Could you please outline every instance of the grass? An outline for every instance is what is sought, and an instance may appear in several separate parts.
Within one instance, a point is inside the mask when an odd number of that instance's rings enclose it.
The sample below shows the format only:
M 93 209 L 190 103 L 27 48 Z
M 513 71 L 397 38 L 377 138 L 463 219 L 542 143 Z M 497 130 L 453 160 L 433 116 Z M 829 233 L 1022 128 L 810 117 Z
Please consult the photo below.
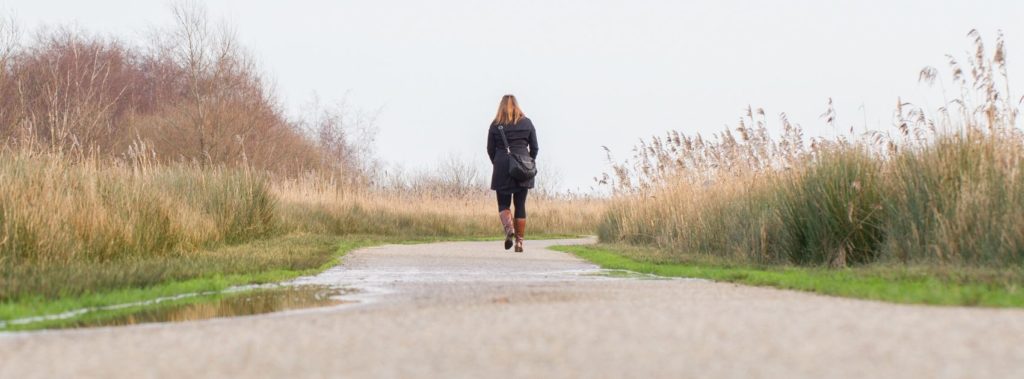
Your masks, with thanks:
M 319 267 L 333 256 L 335 246 L 340 239 L 333 237 L 297 234 L 252 242 L 246 244 L 207 249 L 183 256 L 128 260 L 121 262 L 98 263 L 82 262 L 44 269 L 28 268 L 8 273 L 5 279 L 11 283 L 10 294 L 1 304 L 22 302 L 32 298 L 34 302 L 42 302 L 62 298 L 73 298 L 125 288 L 148 288 L 164 283 L 185 281 L 190 279 L 215 277 L 247 279 L 252 273 L 297 272 Z M 272 276 L 265 280 L 277 279 Z
M 910 304 L 951 305 L 995 307 L 1024 307 L 1024 289 L 1020 287 L 1022 273 L 967 272 L 959 271 L 953 273 L 932 271 L 928 268 L 915 269 L 887 266 L 836 269 L 790 266 L 757 266 L 746 264 L 731 265 L 712 261 L 699 262 L 699 258 L 689 263 L 669 263 L 646 261 L 643 257 L 660 254 L 644 248 L 605 245 L 575 246 L 555 246 L 555 250 L 572 253 L 607 269 L 625 270 L 668 277 L 702 278 L 718 281 L 812 292 L 827 295 Z

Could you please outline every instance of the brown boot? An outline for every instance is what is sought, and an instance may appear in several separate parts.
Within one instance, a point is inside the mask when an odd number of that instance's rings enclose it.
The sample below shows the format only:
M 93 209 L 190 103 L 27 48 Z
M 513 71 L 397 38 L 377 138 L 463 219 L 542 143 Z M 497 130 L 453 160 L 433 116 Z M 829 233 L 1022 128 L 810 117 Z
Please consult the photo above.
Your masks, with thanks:
M 513 245 L 513 239 L 515 235 L 513 221 L 513 216 L 511 210 L 504 210 L 499 213 L 500 219 L 504 229 L 505 237 L 504 246 L 506 250 L 510 249 Z
M 515 220 L 515 252 L 520 252 L 520 253 L 524 251 L 523 246 L 525 229 L 526 225 L 526 218 L 519 218 Z

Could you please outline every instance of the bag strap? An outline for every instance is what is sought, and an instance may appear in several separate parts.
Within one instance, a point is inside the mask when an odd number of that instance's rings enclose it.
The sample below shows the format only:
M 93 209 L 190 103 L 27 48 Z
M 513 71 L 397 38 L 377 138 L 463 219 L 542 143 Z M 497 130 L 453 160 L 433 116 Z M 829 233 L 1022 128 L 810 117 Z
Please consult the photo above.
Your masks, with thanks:
M 511 155 L 511 150 L 504 131 L 504 127 L 502 125 L 498 125 L 497 127 L 500 133 L 506 149 L 507 154 Z

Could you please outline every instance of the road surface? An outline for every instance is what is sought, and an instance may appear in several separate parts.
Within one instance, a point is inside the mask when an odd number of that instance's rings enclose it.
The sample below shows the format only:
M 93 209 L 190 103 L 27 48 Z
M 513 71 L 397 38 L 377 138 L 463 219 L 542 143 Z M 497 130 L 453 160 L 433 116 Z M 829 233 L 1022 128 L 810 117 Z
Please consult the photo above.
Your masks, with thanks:
M 203 321 L 0 335 L 0 377 L 193 378 L 263 377 L 388 378 L 423 377 L 468 378 L 619 378 L 623 377 L 702 378 L 853 378 L 876 377 L 913 378 L 1024 378 L 1024 311 L 896 305 L 697 280 L 654 280 L 600 276 L 596 267 L 566 254 L 542 249 L 547 245 L 586 242 L 578 241 L 529 241 L 524 255 L 505 252 L 498 242 L 468 242 L 386 246 L 359 250 L 348 255 L 341 266 L 298 282 L 339 284 L 362 290 L 351 298 L 359 303 L 329 308 Z

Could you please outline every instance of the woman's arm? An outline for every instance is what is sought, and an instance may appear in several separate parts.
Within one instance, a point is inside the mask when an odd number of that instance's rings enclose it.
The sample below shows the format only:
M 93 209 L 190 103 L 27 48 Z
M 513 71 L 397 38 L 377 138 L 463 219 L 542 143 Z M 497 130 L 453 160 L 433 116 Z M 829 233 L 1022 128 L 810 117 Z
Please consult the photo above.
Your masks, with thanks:
M 535 159 L 537 157 L 539 149 L 538 144 L 535 128 L 531 128 L 531 131 L 529 137 L 529 142 L 530 156 Z
M 487 151 L 489 158 L 493 165 L 495 157 L 496 153 L 494 142 L 492 136 L 491 138 L 490 128 L 488 129 L 487 140 Z

